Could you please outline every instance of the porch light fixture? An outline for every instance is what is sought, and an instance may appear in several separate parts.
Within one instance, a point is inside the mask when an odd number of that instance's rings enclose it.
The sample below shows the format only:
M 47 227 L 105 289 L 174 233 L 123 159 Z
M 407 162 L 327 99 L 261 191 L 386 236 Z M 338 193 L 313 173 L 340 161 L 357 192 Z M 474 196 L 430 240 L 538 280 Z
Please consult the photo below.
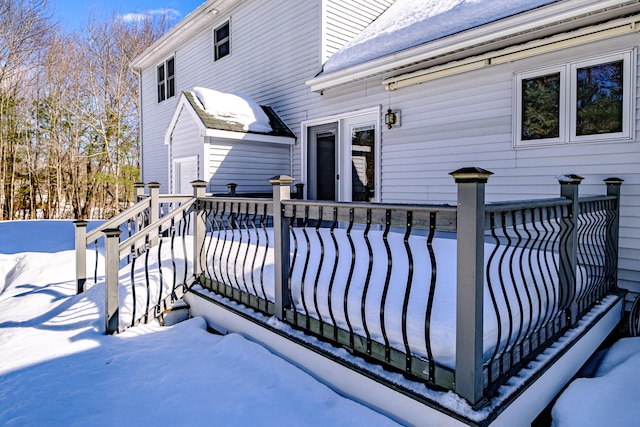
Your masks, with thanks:
M 391 127 L 396 124 L 396 114 L 389 108 L 386 113 L 384 117 L 385 124 L 387 125 L 388 129 L 389 129 L 393 128 Z

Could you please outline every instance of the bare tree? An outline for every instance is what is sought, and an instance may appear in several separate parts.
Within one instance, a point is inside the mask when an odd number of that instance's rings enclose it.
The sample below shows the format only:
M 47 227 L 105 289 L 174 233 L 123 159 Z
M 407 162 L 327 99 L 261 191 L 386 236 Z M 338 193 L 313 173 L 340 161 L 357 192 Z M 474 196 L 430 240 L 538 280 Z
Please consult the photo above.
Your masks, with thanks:
M 49 23 L 46 13 L 46 0 L 0 0 L 0 206 L 2 210 L 1 218 L 13 218 L 17 210 L 17 201 L 23 196 L 21 187 L 29 180 L 28 170 L 24 163 L 29 161 L 27 147 L 30 135 L 29 120 L 25 113 L 27 89 L 33 81 L 38 64 L 39 53 L 45 44 Z

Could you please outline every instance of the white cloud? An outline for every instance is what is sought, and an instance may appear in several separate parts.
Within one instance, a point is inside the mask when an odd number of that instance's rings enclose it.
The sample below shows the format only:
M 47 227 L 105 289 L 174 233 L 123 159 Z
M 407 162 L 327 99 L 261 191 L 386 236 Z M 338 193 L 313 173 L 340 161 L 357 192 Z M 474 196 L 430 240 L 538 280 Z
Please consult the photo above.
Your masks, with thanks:
M 162 8 L 158 9 L 154 9 L 141 12 L 129 13 L 118 16 L 124 21 L 127 22 L 137 22 L 156 16 L 166 16 L 171 19 L 178 18 L 182 15 L 180 12 L 174 9 L 168 8 Z

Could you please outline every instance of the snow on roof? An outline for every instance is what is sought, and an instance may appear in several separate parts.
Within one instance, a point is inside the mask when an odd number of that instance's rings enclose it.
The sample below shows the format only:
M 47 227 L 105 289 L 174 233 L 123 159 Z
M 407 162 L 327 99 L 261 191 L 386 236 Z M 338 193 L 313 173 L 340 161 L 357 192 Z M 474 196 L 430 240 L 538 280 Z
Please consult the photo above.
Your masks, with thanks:
M 397 0 L 383 14 L 350 42 L 332 56 L 324 65 L 323 73 L 329 73 L 410 48 L 501 19 L 534 9 L 555 2 L 559 0 Z
M 195 87 L 193 91 L 205 112 L 215 118 L 225 121 L 237 123 L 247 132 L 269 133 L 273 130 L 270 124 L 269 118 L 260 106 L 248 96 L 240 94 L 232 94 L 201 87 Z

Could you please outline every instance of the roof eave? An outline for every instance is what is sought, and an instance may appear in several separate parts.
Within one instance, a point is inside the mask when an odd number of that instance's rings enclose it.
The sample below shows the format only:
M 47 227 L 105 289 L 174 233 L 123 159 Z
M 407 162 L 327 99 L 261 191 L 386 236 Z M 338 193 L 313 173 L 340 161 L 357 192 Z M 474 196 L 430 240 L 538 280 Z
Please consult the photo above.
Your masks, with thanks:
M 227 13 L 230 8 L 238 2 L 237 0 L 209 0 L 204 2 L 161 37 L 133 60 L 130 65 L 131 69 L 139 70 L 154 65 L 172 52 L 186 39 L 209 24 L 211 20 L 223 13 Z
M 590 0 L 586 2 L 566 1 L 552 4 L 430 42 L 334 72 L 320 75 L 305 82 L 312 91 L 319 92 L 341 85 L 397 70 L 401 70 L 415 64 L 419 64 L 423 67 L 440 65 L 453 61 L 545 37 L 640 11 L 640 2 L 634 1 L 606 0 Z

